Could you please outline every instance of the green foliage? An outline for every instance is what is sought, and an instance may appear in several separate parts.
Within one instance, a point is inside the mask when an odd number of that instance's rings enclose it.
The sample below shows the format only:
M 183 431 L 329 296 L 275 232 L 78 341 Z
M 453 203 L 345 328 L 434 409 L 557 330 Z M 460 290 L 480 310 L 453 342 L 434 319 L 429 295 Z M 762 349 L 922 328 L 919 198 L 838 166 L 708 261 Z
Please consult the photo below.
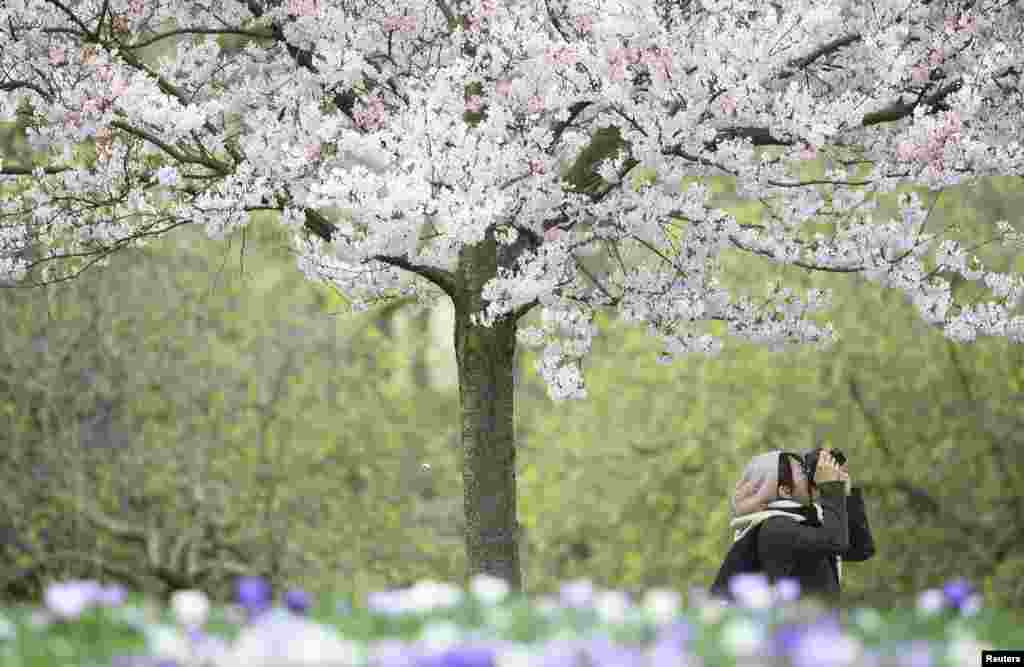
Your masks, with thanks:
M 451 341 L 432 343 L 405 307 L 351 316 L 338 294 L 310 284 L 299 274 L 272 217 L 256 216 L 245 234 L 216 245 L 185 229 L 56 290 L 0 293 L 0 401 L 3 517 L 26 547 L 1 546 L 3 559 L 37 577 L 114 576 L 95 561 L 145 563 L 137 548 L 96 529 L 57 491 L 86 496 L 112 516 L 139 523 L 152 516 L 173 536 L 206 515 L 223 516 L 222 537 L 249 555 L 254 568 L 311 589 L 360 593 L 421 578 L 459 579 L 464 567 L 457 389 L 420 386 L 409 369 L 431 350 L 448 367 L 455 361 Z M 718 359 L 687 358 L 667 367 L 654 363 L 658 345 L 645 332 L 599 315 L 600 334 L 586 368 L 588 400 L 553 404 L 534 369 L 537 353 L 521 349 L 517 419 L 519 492 L 526 584 L 531 591 L 551 591 L 560 579 L 584 576 L 612 587 L 708 585 L 729 543 L 727 496 L 746 458 L 765 449 L 834 445 L 850 453 L 854 480 L 864 488 L 879 553 L 868 564 L 848 564 L 844 586 L 849 598 L 883 603 L 961 574 L 983 584 L 990 603 L 1019 608 L 1024 602 L 1020 559 L 1008 545 L 1024 543 L 1020 448 L 1024 358 L 1019 347 L 991 339 L 953 349 L 937 330 L 926 327 L 901 296 L 845 275 L 816 275 L 727 251 L 723 283 L 740 292 L 763 294 L 769 282 L 834 289 L 836 307 L 819 318 L 833 321 L 842 339 L 833 349 L 772 352 L 732 340 Z M 1019 178 L 1000 178 L 920 196 L 935 205 L 928 229 L 952 231 L 970 245 L 987 241 L 987 222 L 1002 218 L 1019 224 L 1024 197 Z M 576 190 L 593 191 L 606 185 L 593 166 L 627 147 L 616 130 L 604 128 L 565 172 Z M 759 202 L 738 200 L 729 179 L 701 179 L 741 222 L 759 222 L 767 212 Z M 44 156 L 28 154 L 24 131 L 7 125 L 2 144 L 10 164 L 42 164 Z M 984 246 L 985 264 L 997 270 L 1024 271 L 1021 252 Z M 896 193 L 880 197 L 876 220 L 898 217 Z M 803 177 L 823 176 L 826 160 L 802 164 Z M 73 148 L 76 163 L 94 159 L 92 142 Z M 146 59 L 167 54 L 175 39 L 146 48 Z M 225 49 L 242 48 L 247 37 L 217 37 Z M 807 231 L 833 232 L 836 221 L 820 218 Z M 654 171 L 636 173 L 633 187 L 658 181 Z M 975 286 L 959 282 L 956 296 L 978 296 Z M 413 323 L 397 335 L 386 330 L 390 321 Z M 2 186 L 8 194 L 28 186 L 24 180 Z M 211 589 L 226 596 L 224 576 Z M 69 559 L 69 549 L 90 558 Z
M 134 548 L 96 530 L 54 499 L 54 488 L 75 488 L 73 470 L 89 470 L 87 489 L 106 512 L 128 520 L 156 512 L 172 534 L 188 525 L 195 479 L 206 480 L 213 505 L 231 526 L 223 535 L 251 555 L 254 568 L 313 590 L 356 593 L 426 578 L 459 580 L 464 566 L 457 388 L 416 385 L 410 369 L 431 351 L 431 365 L 454 365 L 449 326 L 437 342 L 406 305 L 353 316 L 333 291 L 311 286 L 298 272 L 271 219 L 259 218 L 248 228 L 243 259 L 240 234 L 221 246 L 186 230 L 64 287 L 41 292 L 5 291 L 1 403 L 14 426 L 3 434 L 9 507 L 4 510 L 37 554 L 9 551 L 13 561 L 25 567 L 43 557 L 43 576 L 104 574 L 90 564 L 49 556 L 37 537 L 44 528 L 63 548 L 76 545 L 120 563 L 139 558 Z M 825 316 L 835 323 L 841 341 L 828 351 L 797 349 L 777 353 L 731 340 L 718 359 L 687 358 L 665 367 L 654 363 L 658 346 L 646 333 L 600 313 L 593 353 L 586 364 L 588 400 L 553 404 L 535 370 L 536 352 L 521 348 L 517 418 L 519 499 L 526 584 L 531 591 L 552 591 L 559 580 L 584 576 L 614 588 L 707 585 L 729 544 L 727 494 L 746 458 L 762 450 L 830 444 L 851 453 L 854 480 L 863 487 L 879 552 L 873 561 L 844 568 L 847 599 L 886 604 L 961 574 L 984 586 L 990 603 L 1020 607 L 1019 562 L 996 547 L 1013 542 L 1021 492 L 1019 446 L 1024 359 L 1016 347 L 993 339 L 953 348 L 897 294 L 842 275 L 813 275 L 788 267 L 780 277 L 789 287 L 834 289 L 836 306 Z M 968 212 L 992 204 L 1003 185 L 995 183 L 942 196 L 934 213 L 937 226 L 961 219 L 967 234 L 973 228 Z M 77 433 L 102 405 L 114 404 L 110 438 L 130 444 L 103 455 L 81 451 Z M 779 268 L 758 261 L 729 255 L 723 280 L 736 290 L 758 293 Z M 41 484 L 24 471 L 40 463 L 55 472 Z M 1018 259 L 994 251 L 988 261 L 996 269 Z M 225 579 L 212 590 L 226 597 Z

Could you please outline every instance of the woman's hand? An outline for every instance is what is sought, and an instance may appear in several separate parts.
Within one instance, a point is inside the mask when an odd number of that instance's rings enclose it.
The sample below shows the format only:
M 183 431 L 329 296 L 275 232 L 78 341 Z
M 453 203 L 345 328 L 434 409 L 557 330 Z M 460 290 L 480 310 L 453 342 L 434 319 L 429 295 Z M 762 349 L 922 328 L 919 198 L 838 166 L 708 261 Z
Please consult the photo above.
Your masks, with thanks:
M 852 481 L 849 474 L 847 464 L 845 463 L 839 468 L 840 472 L 840 477 L 844 483 L 845 489 L 845 495 L 851 495 L 852 485 Z
M 841 481 L 841 477 L 842 473 L 834 458 L 829 450 L 823 450 L 819 456 L 816 469 L 814 476 L 815 482 L 819 484 L 832 481 Z
M 737 516 L 748 514 L 763 509 L 774 498 L 775 494 L 771 484 L 765 483 L 763 479 L 759 481 L 751 480 L 741 480 L 737 483 L 734 498 L 734 504 Z

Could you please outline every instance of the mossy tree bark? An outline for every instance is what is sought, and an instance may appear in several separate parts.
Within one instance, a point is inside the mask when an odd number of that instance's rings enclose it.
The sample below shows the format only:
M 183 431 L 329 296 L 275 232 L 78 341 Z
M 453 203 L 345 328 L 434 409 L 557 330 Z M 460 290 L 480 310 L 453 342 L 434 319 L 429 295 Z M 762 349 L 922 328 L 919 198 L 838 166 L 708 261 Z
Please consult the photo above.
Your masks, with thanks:
M 483 573 L 504 579 L 513 591 L 521 591 L 523 582 L 519 564 L 514 419 L 515 386 L 516 318 L 510 317 L 498 321 L 490 327 L 472 323 L 471 316 L 487 306 L 481 295 L 483 285 L 496 275 L 497 249 L 493 235 L 489 233 L 485 242 L 463 249 L 460 254 L 458 289 L 455 300 L 455 342 L 459 379 L 462 428 L 464 496 L 468 577 Z

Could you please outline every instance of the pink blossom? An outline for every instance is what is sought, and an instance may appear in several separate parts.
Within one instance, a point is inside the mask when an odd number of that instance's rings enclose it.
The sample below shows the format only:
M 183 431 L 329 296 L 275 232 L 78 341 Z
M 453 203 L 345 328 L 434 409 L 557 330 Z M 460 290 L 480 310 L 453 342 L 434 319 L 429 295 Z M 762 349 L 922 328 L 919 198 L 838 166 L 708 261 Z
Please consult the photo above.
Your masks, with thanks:
M 93 98 L 91 97 L 86 99 L 82 106 L 82 111 L 85 113 L 95 113 L 100 111 L 104 101 L 100 98 Z
M 628 47 L 621 50 L 623 57 L 631 64 L 640 64 L 643 53 L 639 48 L 633 47 Z
M 110 81 L 113 77 L 113 70 L 112 66 L 108 64 L 100 65 L 96 70 L 98 78 L 104 81 Z
M 383 27 L 386 32 L 397 31 L 403 33 L 410 33 L 415 31 L 416 27 L 416 19 L 412 16 L 400 16 L 396 15 L 383 18 Z
M 531 173 L 536 174 L 542 174 L 546 173 L 546 169 L 541 161 L 534 159 L 530 159 L 528 162 L 529 169 Z
M 70 125 L 76 128 L 80 127 L 81 119 L 81 113 L 76 111 L 69 111 L 65 112 L 63 121 L 65 125 Z
M 66 63 L 66 48 L 54 46 L 49 48 L 49 64 L 54 66 Z
M 507 97 L 511 94 L 512 90 L 512 81 L 502 79 L 504 80 L 498 80 L 495 85 L 495 90 L 498 95 L 502 97 Z
M 586 15 L 576 16 L 574 21 L 577 31 L 583 34 L 588 34 L 592 31 L 594 20 L 592 16 Z
M 118 76 L 111 82 L 110 92 L 113 97 L 119 97 L 129 88 L 128 84 L 122 77 Z
M 356 110 L 353 114 L 357 123 L 361 128 L 371 130 L 379 129 L 383 126 L 383 122 L 385 111 L 383 102 L 379 96 L 375 94 L 366 103 L 366 109 Z
M 481 0 L 481 7 L 480 11 L 482 16 L 488 17 L 492 17 L 496 15 L 498 7 L 497 0 Z
M 737 99 L 731 95 L 723 95 L 719 100 L 720 109 L 727 114 L 732 114 L 737 108 Z
M 912 142 L 904 141 L 899 143 L 896 149 L 896 155 L 899 160 L 904 161 L 911 161 L 918 155 L 918 149 Z
M 798 157 L 803 160 L 811 160 L 817 158 L 817 153 L 815 148 L 809 144 L 804 143 L 802 147 L 798 153 Z
M 321 152 L 321 146 L 316 143 L 312 143 L 306 145 L 304 149 L 304 155 L 307 160 L 312 161 L 319 159 Z
M 483 107 L 483 98 L 478 95 L 472 95 L 466 102 L 466 109 L 471 112 L 479 112 Z
M 927 129 L 925 142 L 916 144 L 908 141 L 900 142 L 896 149 L 896 157 L 902 161 L 917 161 L 929 163 L 934 169 L 939 170 L 943 165 L 943 153 L 947 144 L 959 142 L 961 138 L 962 120 L 956 111 L 945 112 L 942 124 Z
M 559 227 L 552 227 L 544 231 L 544 239 L 550 242 L 558 240 L 561 237 L 562 231 Z
M 652 48 L 642 54 L 643 62 L 650 67 L 653 74 L 657 76 L 660 81 L 664 81 L 670 78 L 670 73 L 671 55 L 667 50 L 658 48 Z
M 609 61 L 609 78 L 613 81 L 622 81 L 625 79 L 626 71 L 626 64 L 622 61 Z
M 933 67 L 937 67 L 942 64 L 944 59 L 944 55 L 940 49 L 931 49 L 929 53 L 928 60 L 929 64 Z
M 130 15 L 137 16 L 142 16 L 144 4 L 143 0 L 129 0 L 128 5 L 128 11 Z
M 318 12 L 318 4 L 317 0 L 288 0 L 288 8 L 287 10 L 290 15 L 301 16 L 316 16 Z
M 537 95 L 532 95 L 528 100 L 528 109 L 530 113 L 538 113 L 544 110 L 544 102 L 542 98 Z
M 923 63 L 919 63 L 911 68 L 911 79 L 916 82 L 924 82 L 928 80 L 929 76 L 929 67 Z
M 956 18 L 948 15 L 944 20 L 944 32 L 948 35 L 952 35 L 961 32 L 973 33 L 976 28 L 976 21 L 975 17 L 969 14 L 964 14 Z

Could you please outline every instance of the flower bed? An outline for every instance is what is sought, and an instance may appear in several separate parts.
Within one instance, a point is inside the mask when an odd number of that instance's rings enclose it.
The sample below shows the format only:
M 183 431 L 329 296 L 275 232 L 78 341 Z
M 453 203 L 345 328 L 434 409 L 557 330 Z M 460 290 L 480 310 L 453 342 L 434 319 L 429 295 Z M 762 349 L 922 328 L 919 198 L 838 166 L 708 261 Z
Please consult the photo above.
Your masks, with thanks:
M 744 575 L 732 581 L 735 605 L 709 599 L 701 589 L 691 589 L 687 608 L 677 592 L 653 589 L 635 601 L 623 592 L 596 590 L 587 580 L 565 583 L 557 596 L 533 598 L 508 594 L 504 582 L 484 576 L 474 578 L 468 591 L 447 584 L 425 581 L 407 589 L 369 594 L 363 607 L 311 597 L 299 590 L 288 591 L 275 606 L 266 583 L 257 577 L 237 581 L 237 604 L 214 609 L 201 591 L 177 591 L 167 609 L 120 589 L 85 580 L 50 585 L 42 609 L 14 609 L 0 612 L 0 665 L 24 667 L 70 665 L 129 667 L 628 667 L 722 666 L 835 667 L 858 666 L 957 667 L 981 664 L 981 650 L 1024 647 L 1024 631 L 1006 615 L 983 607 L 980 598 L 963 579 L 922 593 L 912 608 L 880 611 L 868 608 L 832 609 L 813 599 L 801 599 L 795 582 L 785 580 L 772 587 L 759 575 Z

